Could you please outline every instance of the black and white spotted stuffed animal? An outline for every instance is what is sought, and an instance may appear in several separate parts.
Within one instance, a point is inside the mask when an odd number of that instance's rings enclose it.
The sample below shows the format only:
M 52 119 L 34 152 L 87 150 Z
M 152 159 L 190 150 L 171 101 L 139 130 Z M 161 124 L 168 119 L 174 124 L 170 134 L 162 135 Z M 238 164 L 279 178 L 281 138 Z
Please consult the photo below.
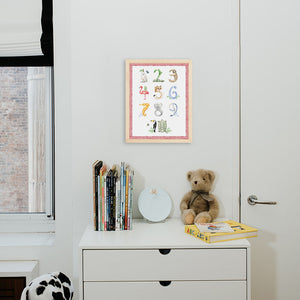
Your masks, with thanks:
M 73 288 L 72 284 L 70 280 L 66 275 L 61 272 L 54 272 L 54 273 L 42 275 L 43 276 L 38 277 L 32 281 L 30 283 L 23 291 L 20 300 L 71 300 L 73 297 Z

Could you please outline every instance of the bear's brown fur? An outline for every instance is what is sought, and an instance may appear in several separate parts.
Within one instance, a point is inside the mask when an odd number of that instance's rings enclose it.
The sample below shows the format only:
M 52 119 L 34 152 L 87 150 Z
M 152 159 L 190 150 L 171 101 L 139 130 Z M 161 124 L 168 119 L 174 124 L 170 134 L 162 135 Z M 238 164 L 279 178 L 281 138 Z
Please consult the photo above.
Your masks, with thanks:
M 217 218 L 219 211 L 219 204 L 214 195 L 210 194 L 211 188 L 215 178 L 215 175 L 213 171 L 201 169 L 194 171 L 189 171 L 187 174 L 187 178 L 191 185 L 192 190 L 186 194 L 181 201 L 180 206 L 182 217 L 183 223 L 189 225 L 195 223 L 207 223 L 212 221 Z

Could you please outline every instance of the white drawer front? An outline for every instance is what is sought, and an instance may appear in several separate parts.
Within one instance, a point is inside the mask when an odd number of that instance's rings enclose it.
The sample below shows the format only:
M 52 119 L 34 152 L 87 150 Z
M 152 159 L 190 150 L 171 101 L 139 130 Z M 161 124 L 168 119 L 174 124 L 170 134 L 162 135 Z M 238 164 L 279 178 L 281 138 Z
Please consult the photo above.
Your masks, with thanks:
M 152 299 L 163 300 L 169 299 L 176 300 L 180 300 L 190 298 L 210 300 L 246 300 L 246 281 L 180 281 L 174 281 L 168 286 L 161 286 L 159 282 L 88 282 L 84 283 L 84 300 L 100 300 L 104 299 L 117 300 L 121 299 L 144 300 L 154 300 Z
M 139 281 L 180 280 L 246 280 L 246 249 L 175 249 L 166 255 L 162 255 L 158 250 L 84 250 L 83 255 L 83 281 Z

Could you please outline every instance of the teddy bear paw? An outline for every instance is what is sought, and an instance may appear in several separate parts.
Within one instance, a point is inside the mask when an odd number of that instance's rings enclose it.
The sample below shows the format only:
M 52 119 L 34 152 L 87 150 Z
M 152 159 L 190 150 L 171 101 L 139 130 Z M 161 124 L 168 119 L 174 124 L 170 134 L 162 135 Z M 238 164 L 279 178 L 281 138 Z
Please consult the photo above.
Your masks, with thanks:
M 199 223 L 197 224 L 202 223 L 208 223 L 209 221 L 210 220 L 206 217 L 201 217 L 197 219 L 196 223 Z
M 208 214 L 210 213 L 205 212 L 201 212 L 203 213 L 198 214 L 195 219 L 195 223 L 199 224 L 200 223 L 207 223 L 211 222 L 212 219 L 210 215 Z
M 194 215 L 193 214 L 189 214 L 185 216 L 184 222 L 186 225 L 190 225 L 194 223 Z

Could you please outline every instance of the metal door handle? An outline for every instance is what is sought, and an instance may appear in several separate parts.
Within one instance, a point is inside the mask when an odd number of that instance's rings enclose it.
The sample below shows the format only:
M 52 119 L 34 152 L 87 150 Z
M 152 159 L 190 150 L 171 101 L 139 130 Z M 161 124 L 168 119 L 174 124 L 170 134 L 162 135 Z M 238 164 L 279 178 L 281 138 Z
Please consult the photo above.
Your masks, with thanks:
M 248 204 L 253 205 L 260 204 L 271 205 L 275 205 L 278 203 L 276 202 L 271 202 L 273 201 L 267 202 L 261 202 L 256 200 L 258 200 L 257 196 L 253 195 L 250 195 L 247 200 L 248 202 Z

